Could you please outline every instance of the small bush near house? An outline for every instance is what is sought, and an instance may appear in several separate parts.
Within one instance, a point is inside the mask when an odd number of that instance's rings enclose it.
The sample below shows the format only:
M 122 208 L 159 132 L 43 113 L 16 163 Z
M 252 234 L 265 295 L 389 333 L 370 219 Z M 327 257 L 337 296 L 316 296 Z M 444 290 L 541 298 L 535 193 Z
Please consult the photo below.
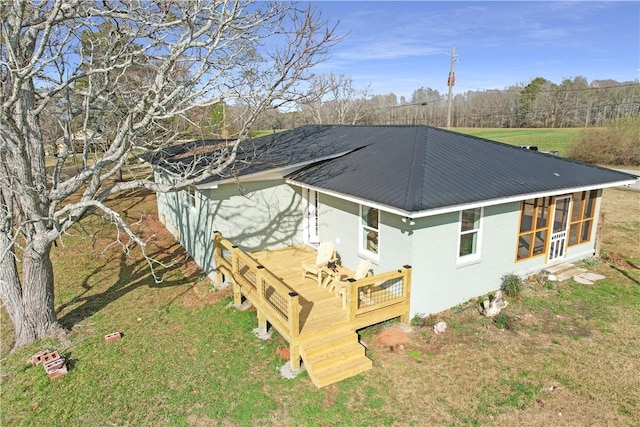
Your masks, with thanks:
M 511 316 L 501 311 L 494 319 L 494 323 L 498 329 L 507 330 L 514 330 L 515 324 L 515 319 Z
M 547 269 L 543 269 L 536 274 L 529 276 L 529 283 L 541 286 L 543 289 L 550 290 L 554 289 L 554 285 L 553 281 L 549 280 L 550 273 Z
M 524 288 L 523 280 L 517 275 L 512 273 L 502 276 L 502 283 L 501 288 L 505 293 L 509 297 L 514 298 L 518 298 L 521 294 Z
M 438 321 L 437 317 L 433 314 L 426 316 L 421 313 L 417 313 L 411 320 L 411 326 L 419 328 L 430 328 L 434 326 Z

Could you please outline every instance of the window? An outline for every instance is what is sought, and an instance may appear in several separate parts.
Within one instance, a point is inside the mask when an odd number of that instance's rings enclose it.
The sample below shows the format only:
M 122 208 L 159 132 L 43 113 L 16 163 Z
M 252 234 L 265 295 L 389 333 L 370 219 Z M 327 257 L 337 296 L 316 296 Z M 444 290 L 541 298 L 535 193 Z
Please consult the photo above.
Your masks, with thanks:
M 184 190 L 184 194 L 185 194 L 189 205 L 194 208 L 196 207 L 196 191 L 195 186 L 191 185 Z
M 379 210 L 371 207 L 360 205 L 361 227 L 361 248 L 366 252 L 368 252 L 377 256 L 378 255 L 379 229 Z
M 468 257 L 475 258 L 479 257 L 480 252 L 479 248 L 482 208 L 477 208 L 460 211 L 460 228 L 459 249 L 458 253 L 459 257 Z
M 597 190 L 593 190 L 573 194 L 573 205 L 570 220 L 568 246 L 579 244 L 590 241 L 595 210 L 595 204 L 597 197 Z
M 549 225 L 549 213 L 550 197 L 524 200 L 521 206 L 520 225 L 518 237 L 517 260 L 521 260 L 545 254 L 547 244 Z

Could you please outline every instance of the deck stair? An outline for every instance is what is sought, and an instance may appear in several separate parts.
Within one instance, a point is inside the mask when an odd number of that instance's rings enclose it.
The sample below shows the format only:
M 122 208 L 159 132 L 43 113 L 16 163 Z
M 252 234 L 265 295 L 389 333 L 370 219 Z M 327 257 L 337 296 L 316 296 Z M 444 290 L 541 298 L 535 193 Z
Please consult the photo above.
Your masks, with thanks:
M 332 384 L 366 371 L 372 368 L 372 361 L 365 356 L 365 349 L 358 341 L 358 335 L 353 331 L 345 331 L 326 336 L 307 345 L 302 345 L 300 352 L 306 369 L 311 380 L 319 388 Z

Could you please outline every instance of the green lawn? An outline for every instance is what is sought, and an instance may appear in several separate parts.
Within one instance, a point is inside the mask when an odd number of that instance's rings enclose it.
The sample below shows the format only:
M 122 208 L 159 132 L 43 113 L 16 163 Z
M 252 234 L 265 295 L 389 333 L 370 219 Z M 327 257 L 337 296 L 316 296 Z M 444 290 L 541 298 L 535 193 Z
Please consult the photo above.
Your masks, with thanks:
M 285 363 L 276 352 L 287 344 L 277 333 L 270 341 L 258 341 L 250 331 L 257 326 L 255 311 L 240 312 L 228 306 L 231 300 L 228 292 L 215 290 L 158 222 L 148 217 L 139 227 L 147 236 L 156 235 L 151 251 L 168 265 L 158 271 L 165 277 L 163 283 L 154 283 L 145 264 L 134 250 L 128 257 L 115 247 L 104 250 L 114 234 L 97 215 L 62 241 L 52 253 L 56 272 L 56 303 L 60 320 L 72 331 L 66 342 L 47 341 L 8 354 L 11 329 L 3 310 L 0 409 L 0 425 L 60 425 L 69 426 L 106 425 L 277 426 L 502 425 L 635 425 L 640 408 L 640 269 L 640 248 L 629 239 L 640 234 L 640 193 L 613 189 L 606 191 L 603 210 L 608 213 L 604 247 L 610 263 L 591 261 L 587 267 L 608 277 L 587 288 L 570 281 L 547 288 L 529 284 L 521 300 L 512 300 L 504 312 L 512 317 L 513 330 L 499 330 L 491 321 L 480 316 L 473 301 L 436 316 L 449 324 L 446 334 L 436 335 L 428 328 L 416 329 L 404 349 L 392 352 L 378 344 L 377 336 L 385 325 L 369 328 L 360 333 L 374 366 L 372 370 L 323 389 L 316 389 L 304 373 L 292 380 L 281 378 L 279 368 Z M 41 366 L 30 366 L 26 360 L 37 351 L 57 348 L 68 357 L 69 374 L 51 382 Z M 155 210 L 154 196 L 139 192 L 117 202 L 132 219 Z M 121 340 L 106 342 L 103 335 L 118 330 L 125 335 Z
M 583 130 L 582 128 L 562 128 L 522 129 L 518 128 L 514 129 L 462 128 L 452 128 L 452 130 L 463 133 L 489 139 L 514 145 L 536 145 L 541 151 L 558 151 L 561 156 L 565 155 L 570 145 L 577 139 L 579 139 Z

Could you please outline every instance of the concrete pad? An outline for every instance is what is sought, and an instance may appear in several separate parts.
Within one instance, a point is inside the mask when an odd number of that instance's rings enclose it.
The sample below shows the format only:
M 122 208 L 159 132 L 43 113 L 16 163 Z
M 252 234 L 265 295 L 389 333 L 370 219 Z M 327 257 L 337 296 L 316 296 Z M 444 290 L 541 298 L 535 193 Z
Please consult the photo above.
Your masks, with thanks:
M 546 268 L 545 269 L 550 272 L 548 273 L 555 274 L 567 270 L 573 267 L 573 264 L 567 263 L 562 263 Z
M 253 328 L 252 332 L 258 339 L 263 340 L 270 340 L 272 336 L 273 332 L 273 331 L 274 330 L 270 329 L 265 333 L 261 333 L 259 328 Z
M 575 267 L 568 270 L 564 271 L 559 274 L 558 275 L 558 279 L 559 281 L 563 281 L 573 277 L 574 276 L 587 272 L 587 270 L 583 268 L 575 268 Z
M 291 379 L 295 378 L 298 374 L 304 371 L 305 371 L 304 365 L 301 365 L 300 369 L 296 371 L 292 367 L 290 362 L 286 362 L 280 369 L 281 376 L 286 379 Z
M 573 280 L 577 282 L 578 283 L 586 285 L 591 285 L 595 282 L 586 279 L 581 275 L 577 275 L 573 277 Z
M 606 277 L 605 276 L 598 274 L 590 272 L 585 272 L 587 273 L 580 274 L 580 277 L 593 282 L 604 279 Z

